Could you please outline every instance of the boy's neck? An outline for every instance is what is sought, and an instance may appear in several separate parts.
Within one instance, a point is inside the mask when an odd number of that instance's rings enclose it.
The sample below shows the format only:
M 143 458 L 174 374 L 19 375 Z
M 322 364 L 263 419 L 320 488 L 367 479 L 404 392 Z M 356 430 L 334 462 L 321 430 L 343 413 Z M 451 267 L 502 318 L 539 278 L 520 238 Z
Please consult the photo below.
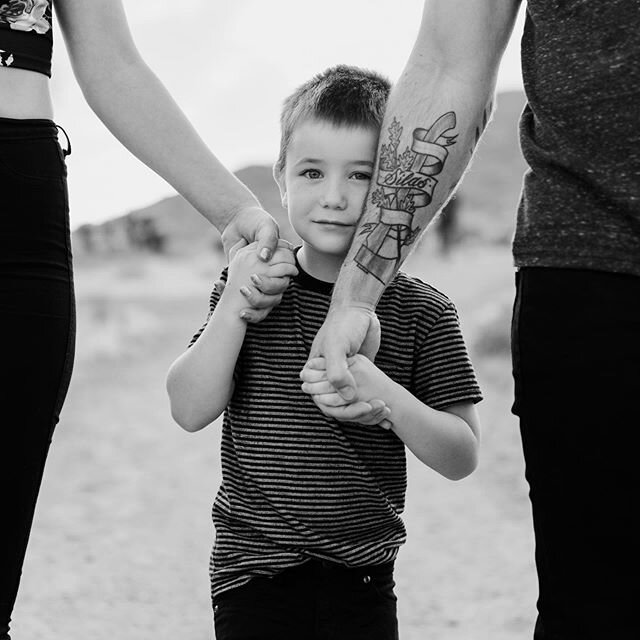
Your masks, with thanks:
M 297 258 L 300 265 L 308 275 L 325 282 L 335 283 L 336 281 L 345 256 L 326 254 L 318 251 L 303 242 L 302 246 L 297 253 Z

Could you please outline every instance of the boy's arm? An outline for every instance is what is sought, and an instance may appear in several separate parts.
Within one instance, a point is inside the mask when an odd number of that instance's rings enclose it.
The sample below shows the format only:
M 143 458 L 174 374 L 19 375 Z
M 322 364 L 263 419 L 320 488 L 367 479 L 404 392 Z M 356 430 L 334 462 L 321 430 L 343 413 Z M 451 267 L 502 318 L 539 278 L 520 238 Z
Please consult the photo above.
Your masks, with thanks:
M 336 283 L 329 313 L 312 346 L 310 357 L 326 357 L 329 379 L 346 400 L 354 396 L 353 379 L 346 366 L 346 357 L 358 353 L 370 329 L 375 307 L 382 293 L 429 223 L 450 197 L 467 166 L 491 114 L 495 82 L 500 60 L 513 28 L 520 0 L 426 0 L 420 29 L 415 45 L 401 77 L 391 93 L 381 133 L 379 150 L 371 188 L 353 243 Z
M 258 242 L 231 252 L 232 256 L 227 283 L 204 329 L 192 346 L 173 363 L 167 375 L 167 390 L 170 399 L 172 416 L 177 423 L 187 431 L 197 431 L 208 425 L 223 413 L 233 393 L 234 387 L 234 371 L 246 332 L 246 322 L 242 317 L 247 306 L 246 292 L 249 288 L 248 284 L 251 274 L 258 274 L 268 278 L 277 277 L 284 278 L 289 274 L 293 258 L 289 250 L 282 248 L 277 249 L 270 264 L 265 264 L 258 258 Z
M 480 425 L 476 409 L 472 402 L 460 402 L 441 410 L 434 409 L 421 401 L 408 390 L 390 378 L 365 356 L 358 354 L 348 359 L 349 370 L 357 385 L 358 393 L 355 401 L 363 401 L 373 398 L 382 400 L 390 411 L 393 421 L 392 429 L 418 459 L 448 479 L 455 480 L 461 479 L 473 472 L 477 465 Z M 302 375 L 304 392 L 313 394 L 314 401 L 323 410 L 328 407 L 341 406 L 345 401 L 335 391 L 327 378 L 323 358 L 312 360 Z
M 192 432 L 202 429 L 216 419 L 224 410 L 233 393 L 233 374 L 246 332 L 246 323 L 239 315 L 245 303 L 239 292 L 226 286 L 206 326 L 196 342 L 173 363 L 168 373 L 166 385 L 170 400 L 172 417 L 183 429 Z

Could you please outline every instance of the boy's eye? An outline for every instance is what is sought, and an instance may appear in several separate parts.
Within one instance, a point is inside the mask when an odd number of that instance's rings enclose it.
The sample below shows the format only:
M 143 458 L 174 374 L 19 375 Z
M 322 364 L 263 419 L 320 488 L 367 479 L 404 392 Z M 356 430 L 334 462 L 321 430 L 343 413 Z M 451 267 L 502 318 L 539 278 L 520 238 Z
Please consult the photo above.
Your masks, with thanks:
M 301 175 L 313 180 L 318 179 L 322 177 L 322 175 L 320 171 L 316 169 L 305 169 L 301 174 Z
M 367 181 L 371 179 L 371 174 L 364 172 L 354 172 L 351 177 L 356 180 L 365 180 Z

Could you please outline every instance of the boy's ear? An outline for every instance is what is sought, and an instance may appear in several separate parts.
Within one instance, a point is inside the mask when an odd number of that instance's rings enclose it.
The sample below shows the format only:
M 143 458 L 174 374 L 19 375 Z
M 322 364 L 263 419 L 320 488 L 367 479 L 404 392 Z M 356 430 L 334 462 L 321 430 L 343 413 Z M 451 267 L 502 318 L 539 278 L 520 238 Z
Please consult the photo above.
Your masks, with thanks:
M 287 209 L 287 195 L 284 174 L 284 170 L 278 170 L 277 165 L 273 165 L 273 176 L 276 183 L 279 189 L 283 208 Z

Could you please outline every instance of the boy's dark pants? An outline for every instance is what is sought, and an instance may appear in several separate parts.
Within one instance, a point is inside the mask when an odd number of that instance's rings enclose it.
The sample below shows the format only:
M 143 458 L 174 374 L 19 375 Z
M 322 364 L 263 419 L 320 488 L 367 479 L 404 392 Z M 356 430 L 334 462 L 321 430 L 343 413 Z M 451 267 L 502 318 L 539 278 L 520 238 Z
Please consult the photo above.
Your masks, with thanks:
M 640 277 L 583 270 L 527 268 L 518 273 L 512 337 L 515 396 L 514 413 L 519 416 L 533 514 L 539 587 L 538 616 L 534 640 L 581 639 L 605 639 L 628 640 L 640 638 L 640 616 L 638 597 L 640 531 L 638 524 L 638 474 L 640 415 Z
M 247 585 L 222 593 L 214 602 L 215 640 L 397 640 L 398 634 L 392 563 L 354 569 L 349 569 L 327 562 L 312 560 L 300 566 L 288 569 L 272 578 L 261 577 L 252 579 Z

